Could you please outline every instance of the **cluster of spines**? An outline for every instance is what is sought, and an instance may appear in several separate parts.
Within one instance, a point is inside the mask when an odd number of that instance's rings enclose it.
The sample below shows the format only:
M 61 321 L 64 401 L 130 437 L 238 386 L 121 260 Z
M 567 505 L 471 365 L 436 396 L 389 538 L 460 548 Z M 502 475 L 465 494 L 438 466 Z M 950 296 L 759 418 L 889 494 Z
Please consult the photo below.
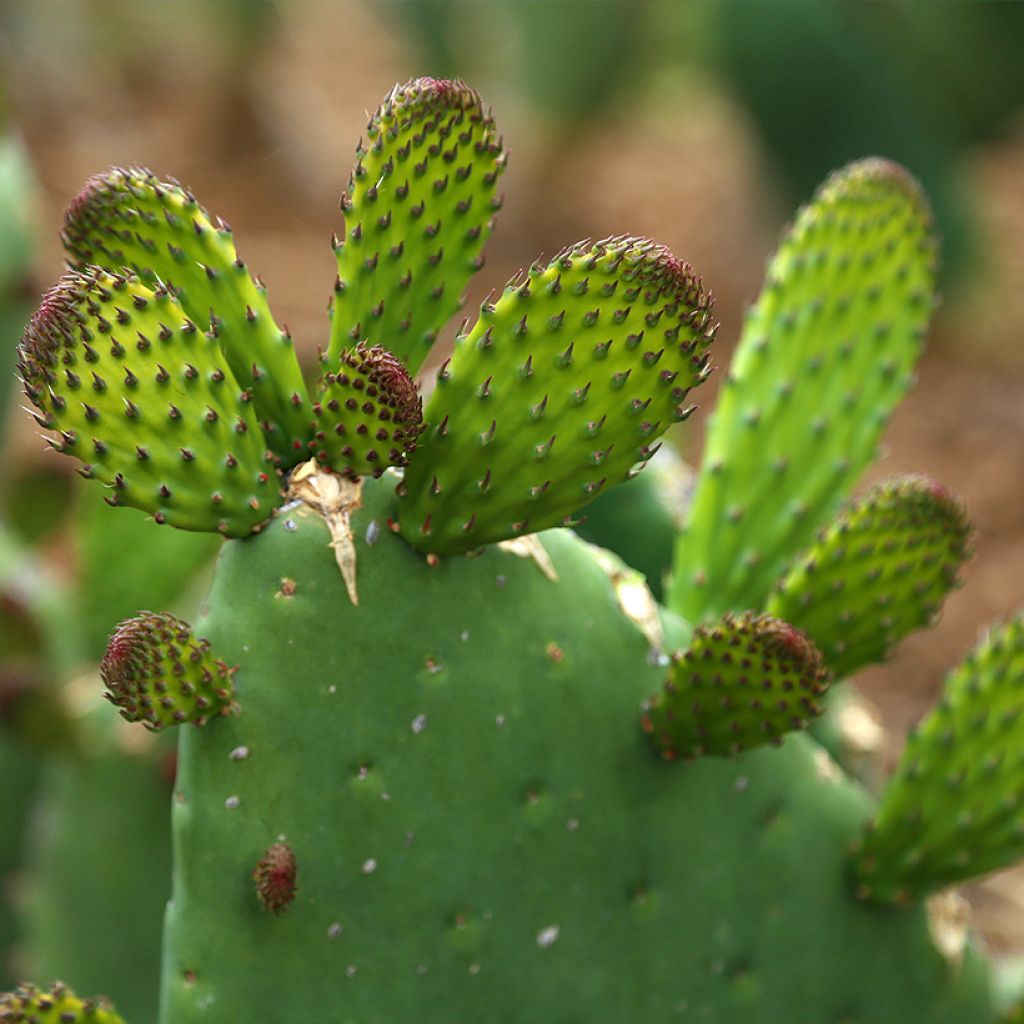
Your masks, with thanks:
M 38 423 L 59 434 L 52 446 L 83 461 L 82 475 L 98 478 L 112 488 L 107 502 L 135 506 L 177 527 L 244 537 L 269 516 L 278 498 L 277 475 L 246 391 L 240 389 L 216 344 L 187 317 L 174 295 L 158 283 L 152 290 L 132 274 L 112 274 L 95 267 L 83 272 L 70 272 L 44 296 L 20 343 L 18 368 L 28 398 L 39 409 Z
M 1019 617 L 992 631 L 947 678 L 941 699 L 910 735 L 894 775 L 883 791 L 876 816 L 855 851 L 853 863 L 861 897 L 875 902 L 903 904 L 934 891 L 1010 865 L 1024 853 L 1024 707 L 1024 617 Z
M 107 690 L 105 695 L 128 721 L 141 722 L 154 731 L 188 722 L 202 725 L 213 715 L 230 713 L 234 708 L 233 668 L 213 656 L 208 640 L 195 638 L 189 624 L 170 615 L 145 612 L 121 623 L 112 636 L 101 664 L 101 675 Z
M 364 475 L 377 477 L 389 466 L 405 466 L 423 427 L 422 403 L 415 384 L 400 361 L 382 346 L 370 346 L 362 342 L 340 354 L 338 369 L 326 372 L 320 382 L 318 402 L 315 406 L 314 437 L 311 446 L 319 462 L 353 478 Z
M 173 181 L 162 181 L 145 168 L 113 168 L 90 179 L 66 211 L 63 241 L 73 266 L 84 272 L 95 265 L 115 274 L 129 267 L 151 287 L 162 285 L 175 295 L 193 322 L 216 338 L 235 378 L 245 386 L 270 447 L 285 468 L 303 458 L 308 440 L 309 401 L 289 333 L 276 327 L 261 279 L 252 277 L 245 263 L 238 257 L 230 228 L 220 218 L 212 219 L 193 194 Z
M 904 636 L 933 622 L 945 597 L 958 584 L 958 571 L 968 556 L 972 529 L 962 502 L 944 486 L 924 477 L 912 476 L 880 482 L 842 512 L 789 572 L 765 610 L 796 625 L 813 638 L 837 678 L 847 676 L 867 664 L 885 659 Z
M 547 265 L 536 264 L 509 282 L 500 298 L 484 302 L 476 325 L 457 339 L 455 353 L 442 368 L 424 415 L 429 423 L 399 493 L 401 533 L 413 546 L 440 554 L 456 552 L 563 523 L 607 486 L 626 479 L 657 450 L 657 437 L 692 411 L 685 401 L 689 390 L 708 376 L 708 348 L 715 334 L 710 298 L 691 269 L 663 247 L 645 239 L 617 237 L 594 244 L 585 241 L 565 249 Z
M 58 982 L 45 991 L 31 985 L 23 985 L 11 992 L 0 995 L 0 1024 L 124 1024 L 123 1020 L 105 999 L 80 999 L 62 983 Z
M 331 358 L 359 339 L 387 345 L 414 373 L 422 363 L 441 328 L 461 305 L 461 293 L 471 275 L 483 265 L 482 249 L 492 230 L 494 214 L 501 205 L 495 187 L 507 161 L 490 112 L 476 93 L 462 82 L 420 78 L 395 87 L 369 121 L 366 144 L 359 143 L 355 168 L 340 206 L 347 220 L 344 238 L 335 240 L 338 273 L 332 310 Z
M 828 689 L 828 677 L 819 652 L 804 634 L 789 624 L 769 616 L 748 613 L 740 617 L 728 615 L 717 626 L 698 626 L 687 650 L 675 656 L 663 691 L 646 702 L 640 724 L 666 760 L 691 759 L 707 755 L 728 756 L 769 743 L 778 745 L 787 733 L 804 729 L 824 709 L 819 702 Z

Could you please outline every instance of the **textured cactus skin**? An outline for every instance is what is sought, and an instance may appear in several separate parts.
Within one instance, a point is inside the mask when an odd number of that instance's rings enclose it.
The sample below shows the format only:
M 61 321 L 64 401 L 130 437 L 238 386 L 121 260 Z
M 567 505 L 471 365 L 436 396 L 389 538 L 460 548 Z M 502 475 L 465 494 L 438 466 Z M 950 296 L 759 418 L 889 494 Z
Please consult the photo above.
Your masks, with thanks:
M 144 168 L 114 168 L 91 179 L 66 211 L 63 241 L 73 265 L 82 270 L 91 265 L 117 274 L 130 267 L 153 288 L 158 281 L 171 286 L 188 315 L 202 332 L 212 329 L 236 380 L 250 392 L 255 413 L 264 427 L 269 444 L 287 467 L 303 460 L 310 434 L 310 403 L 288 332 L 278 329 L 269 308 L 264 289 L 238 257 L 230 228 L 218 218 L 214 221 L 192 194 L 175 182 L 162 182 Z
M 1019 617 L 991 632 L 947 678 L 942 699 L 912 733 L 896 771 L 882 795 L 880 808 L 854 860 L 863 897 L 882 903 L 904 903 L 920 895 L 1007 866 L 1019 858 L 1024 850 L 1024 802 L 1020 787 L 1024 726 L 1020 696 L 1024 675 L 1024 618 Z
M 475 327 L 457 340 L 454 354 L 438 374 L 438 384 L 423 413 L 428 423 L 399 493 L 402 535 L 414 546 L 441 554 L 472 549 L 487 543 L 558 525 L 602 490 L 626 479 L 636 464 L 652 456 L 659 436 L 690 413 L 686 394 L 708 376 L 708 348 L 714 336 L 710 301 L 696 275 L 664 248 L 642 239 L 616 238 L 594 244 L 580 243 L 511 280 L 496 303 L 485 303 Z
M 812 1020 L 889 1024 L 895 1019 L 973 1024 L 993 1017 L 985 971 L 971 953 L 956 971 L 931 947 L 922 908 L 893 915 L 850 898 L 845 850 L 871 808 L 860 789 L 821 771 L 821 755 L 804 736 L 730 760 L 667 765 L 656 756 L 639 726 L 639 703 L 658 686 L 665 668 L 647 661 L 648 642 L 619 612 L 607 577 L 580 542 L 561 530 L 542 538 L 564 583 L 551 582 L 531 562 L 493 548 L 478 559 L 446 559 L 433 569 L 383 527 L 391 490 L 384 480 L 368 486 L 355 520 L 362 603 L 348 603 L 321 521 L 299 508 L 280 516 L 261 535 L 225 546 L 201 630 L 239 669 L 235 680 L 244 713 L 183 732 L 174 813 L 176 869 L 167 918 L 161 1024 L 257 1019 L 273 1024 L 452 1020 L 555 1021 L 673 1021 L 680 1015 L 767 1024 L 796 1005 Z M 272 842 L 288 842 L 300 867 L 300 889 L 285 915 L 266 914 L 253 891 L 252 867 Z M 665 624 L 670 644 L 685 644 L 687 630 L 670 616 Z
M 930 213 L 916 185 L 903 169 L 876 158 L 853 164 L 832 176 L 797 217 L 769 267 L 765 287 L 750 312 L 708 430 L 702 465 L 686 528 L 679 536 L 668 603 L 693 622 L 761 606 L 792 558 L 809 545 L 875 454 L 884 424 L 909 386 L 933 304 L 935 249 Z
M 842 678 L 871 663 L 884 660 L 898 642 L 911 631 L 931 625 L 943 600 L 957 583 L 958 571 L 968 555 L 971 530 L 964 507 L 952 493 L 932 480 L 911 477 L 882 482 L 856 501 L 823 532 L 816 543 L 790 571 L 767 603 L 766 611 L 802 629 L 821 647 L 831 672 Z
M 346 221 L 345 237 L 335 240 L 338 274 L 332 306 L 330 358 L 336 360 L 341 351 L 364 339 L 387 347 L 415 373 L 425 359 L 439 331 L 461 305 L 461 293 L 472 274 L 483 265 L 482 249 L 493 228 L 493 218 L 501 203 L 495 187 L 507 161 L 489 110 L 485 109 L 478 95 L 464 83 L 423 78 L 396 87 L 369 121 L 366 142 L 358 145 L 356 166 L 341 204 Z

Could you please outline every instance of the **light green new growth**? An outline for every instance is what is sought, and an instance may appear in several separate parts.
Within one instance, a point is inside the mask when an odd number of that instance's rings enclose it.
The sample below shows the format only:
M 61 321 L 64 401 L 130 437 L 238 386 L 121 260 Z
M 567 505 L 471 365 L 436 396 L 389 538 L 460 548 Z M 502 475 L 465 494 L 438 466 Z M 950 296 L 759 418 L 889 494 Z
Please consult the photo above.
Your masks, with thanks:
M 971 530 L 963 505 L 955 496 L 933 480 L 909 476 L 880 483 L 845 510 L 791 570 L 764 610 L 797 626 L 815 641 L 835 678 L 846 677 L 869 663 L 885 660 L 897 644 L 911 632 L 931 625 L 944 599 L 957 584 L 958 570 L 968 556 Z
M 192 194 L 174 182 L 162 182 L 144 168 L 114 168 L 89 180 L 66 211 L 63 241 L 75 267 L 81 271 L 96 265 L 114 274 L 131 267 L 151 288 L 161 282 L 175 293 L 190 319 L 204 332 L 212 327 L 233 375 L 247 391 L 270 446 L 286 468 L 305 459 L 310 435 L 310 403 L 289 334 L 277 327 L 267 303 L 264 286 L 238 257 L 230 228 L 218 218 L 214 222 Z
M 1024 721 L 1021 694 L 1024 689 L 1024 617 L 1019 617 L 991 632 L 947 679 L 941 701 L 910 736 L 897 770 L 883 793 L 877 814 L 853 859 L 861 896 L 882 903 L 904 902 L 1011 864 L 1024 854 Z
M 690 389 L 707 378 L 708 347 L 714 336 L 710 300 L 693 271 L 664 248 L 646 240 L 616 237 L 593 245 L 583 242 L 564 250 L 546 266 L 537 264 L 511 280 L 496 303 L 486 302 L 473 329 L 456 340 L 455 353 L 443 367 L 424 414 L 428 424 L 399 492 L 401 533 L 413 547 L 442 554 L 454 553 L 559 524 L 604 489 L 625 480 L 657 450 L 656 439 L 692 411 L 684 402 Z
M 64 984 L 56 983 L 49 990 L 44 991 L 30 985 L 21 986 L 13 992 L 0 995 L 0 1024 L 124 1024 L 123 1020 L 104 999 L 80 1000 Z
M 935 244 L 930 214 L 918 187 L 904 170 L 881 159 L 859 161 L 832 176 L 799 214 L 768 269 L 764 290 L 750 312 L 709 428 L 699 480 L 687 524 L 677 542 L 668 604 L 691 621 L 715 619 L 725 611 L 761 607 L 790 560 L 811 542 L 874 455 L 885 423 L 908 387 L 934 301 Z
M 147 612 L 121 623 L 112 636 L 101 664 L 101 676 L 108 689 L 105 695 L 129 722 L 142 722 L 153 731 L 187 722 L 203 725 L 213 714 L 226 714 L 234 710 L 232 677 L 234 670 L 212 655 L 208 640 L 195 638 L 189 624 L 169 614 L 156 614 Z
M 646 702 L 641 724 L 665 759 L 693 759 L 705 755 L 732 755 L 769 743 L 779 744 L 787 733 L 803 729 L 823 710 L 818 702 L 828 689 L 828 676 L 817 650 L 804 634 L 776 618 L 747 614 L 739 618 L 728 615 L 717 626 L 698 626 L 687 650 L 675 658 L 663 691 Z
M 337 369 L 326 372 L 320 382 L 318 400 L 314 408 L 314 449 L 319 462 L 351 478 L 363 475 L 378 476 L 389 466 L 405 466 L 423 426 L 421 401 L 414 382 L 400 362 L 385 347 L 360 344 L 341 353 Z
M 338 274 L 332 308 L 330 358 L 335 361 L 342 350 L 362 340 L 388 347 L 415 375 L 442 327 L 461 306 L 462 293 L 471 275 L 483 265 L 482 249 L 493 228 L 493 215 L 501 205 L 495 186 L 507 160 L 489 110 L 485 109 L 478 95 L 464 83 L 421 78 L 394 89 L 367 124 L 367 142 L 358 146 L 356 165 L 340 205 L 347 221 L 343 239 L 335 239 Z
M 85 462 L 84 473 L 113 487 L 107 502 L 142 508 L 157 520 L 186 529 L 245 536 L 269 516 L 279 499 L 278 480 L 250 402 L 230 372 L 216 343 L 189 319 L 176 298 L 159 284 L 153 290 L 132 275 L 119 276 L 94 268 L 85 273 L 71 272 L 48 292 L 25 332 L 19 351 L 19 369 L 27 395 L 42 413 L 40 424 L 61 434 L 54 447 Z

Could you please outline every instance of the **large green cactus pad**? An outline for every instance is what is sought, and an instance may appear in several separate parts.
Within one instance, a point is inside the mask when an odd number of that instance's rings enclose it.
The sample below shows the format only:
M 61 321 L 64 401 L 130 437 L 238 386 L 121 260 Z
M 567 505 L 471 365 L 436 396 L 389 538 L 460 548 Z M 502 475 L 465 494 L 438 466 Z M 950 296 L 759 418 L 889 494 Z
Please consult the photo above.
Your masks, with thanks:
M 401 533 L 416 548 L 448 554 L 557 525 L 603 490 L 621 482 L 656 450 L 656 438 L 688 415 L 687 393 L 708 376 L 708 347 L 714 335 L 709 298 L 689 266 L 681 263 L 666 249 L 646 240 L 617 238 L 595 244 L 579 243 L 512 280 L 496 303 L 485 303 L 474 329 L 457 340 L 454 355 L 442 369 L 424 414 L 428 424 L 399 492 Z
M 55 448 L 82 460 L 85 474 L 112 486 L 109 503 L 129 505 L 151 513 L 157 521 L 187 529 L 245 536 L 267 518 L 279 499 L 278 481 L 250 403 L 230 372 L 215 341 L 189 321 L 177 299 L 161 285 L 152 290 L 133 275 L 113 275 L 95 268 L 85 273 L 71 272 L 48 292 L 26 330 L 19 351 L 19 368 L 27 396 L 41 412 L 40 424 L 59 433 Z
M 5 1024 L 124 1024 L 123 1019 L 103 1000 L 81 1000 L 62 984 L 58 983 L 45 991 L 32 986 L 22 986 L 11 993 L 0 995 L 0 1023 Z
M 962 502 L 940 484 L 924 478 L 910 477 L 881 482 L 853 504 L 820 535 L 814 546 L 793 567 L 766 606 L 768 613 L 792 623 L 808 634 L 825 654 L 828 667 L 836 677 L 847 677 L 865 665 L 884 660 L 903 637 L 932 623 L 944 599 L 957 582 L 958 571 L 967 557 L 971 530 Z
M 970 951 L 957 969 L 930 943 L 925 913 L 883 914 L 852 898 L 845 849 L 871 811 L 866 793 L 838 777 L 806 735 L 793 736 L 781 748 L 669 766 L 656 755 L 638 723 L 639 704 L 661 683 L 665 666 L 649 660 L 649 641 L 619 610 L 616 586 L 585 545 L 561 530 L 540 537 L 562 582 L 552 582 L 531 560 L 492 548 L 476 559 L 445 559 L 433 568 L 386 528 L 391 489 L 384 479 L 364 482 L 363 507 L 352 516 L 360 578 L 360 604 L 349 603 L 322 521 L 299 507 L 279 516 L 258 537 L 226 544 L 200 630 L 238 669 L 240 714 L 181 732 L 178 785 L 173 806 L 177 865 L 167 920 L 161 1024 L 243 1021 L 384 1024 L 464 1021 L 541 1022 L 709 1020 L 777 1024 L 780 1013 L 818 1022 L 974 1024 L 994 1017 L 983 967 Z M 286 914 L 267 914 L 253 886 L 253 866 L 276 841 L 294 851 L 299 885 Z M 686 633 L 671 616 L 665 624 L 666 644 L 685 645 Z
M 769 743 L 780 744 L 785 735 L 804 728 L 823 711 L 819 701 L 828 689 L 828 675 L 813 644 L 800 632 L 787 623 L 771 617 L 748 614 L 738 618 L 728 615 L 719 625 L 698 627 L 687 649 L 675 658 L 663 690 L 647 703 L 642 720 L 643 727 L 666 760 L 714 755 L 732 755 Z
M 339 270 L 332 307 L 331 358 L 361 339 L 388 347 L 415 373 L 425 359 L 439 331 L 461 305 L 462 292 L 472 274 L 483 265 L 482 249 L 493 228 L 493 217 L 500 204 L 495 185 L 507 161 L 492 118 L 477 94 L 462 82 L 419 78 L 394 89 L 369 121 L 366 142 L 359 145 L 356 165 L 341 203 L 346 221 L 345 236 L 334 243 Z
M 270 446 L 286 467 L 303 460 L 310 435 L 310 403 L 289 335 L 275 325 L 262 283 L 254 279 L 237 254 L 231 230 L 220 218 L 213 219 L 190 192 L 174 182 L 163 182 L 145 168 L 113 168 L 90 179 L 66 211 L 63 241 L 74 266 L 81 271 L 96 265 L 115 275 L 130 267 L 152 288 L 159 282 L 171 288 L 192 321 L 206 332 L 212 325 L 233 375 L 247 389 Z
M 880 808 L 855 857 L 854 864 L 864 897 L 879 902 L 901 902 L 1011 864 L 1024 854 L 1024 796 L 1021 785 L 1024 768 L 1024 618 L 1020 617 L 991 632 L 947 679 L 942 699 L 911 735 L 896 772 L 883 793 Z
M 670 605 L 693 622 L 761 606 L 791 559 L 810 544 L 875 454 L 884 425 L 909 386 L 933 304 L 935 245 L 930 214 L 915 182 L 904 170 L 886 161 L 874 159 L 853 164 L 832 176 L 797 217 L 769 267 L 763 292 L 750 311 L 709 428 L 698 484 L 686 527 L 677 542 Z

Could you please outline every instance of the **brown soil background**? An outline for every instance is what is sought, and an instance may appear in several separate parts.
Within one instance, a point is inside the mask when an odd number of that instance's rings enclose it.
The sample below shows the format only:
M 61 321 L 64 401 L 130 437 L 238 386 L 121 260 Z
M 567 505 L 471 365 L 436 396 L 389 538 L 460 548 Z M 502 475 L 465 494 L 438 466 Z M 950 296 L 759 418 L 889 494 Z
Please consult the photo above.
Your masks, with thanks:
M 42 180 L 40 289 L 63 268 L 57 234 L 63 207 L 89 175 L 114 163 L 140 163 L 191 186 L 206 206 L 232 224 L 243 256 L 266 280 L 273 307 L 308 355 L 325 339 L 326 305 L 333 279 L 330 232 L 341 225 L 337 202 L 368 114 L 391 85 L 423 72 L 422 64 L 379 6 L 295 2 L 278 4 L 272 40 L 247 65 L 230 69 L 218 58 L 217 30 L 198 4 L 174 3 L 174 46 L 155 45 L 119 63 L 110 56 L 168 31 L 157 15 L 119 42 L 111 5 L 51 3 L 6 55 L 12 106 Z M 965 497 L 977 528 L 974 558 L 936 628 L 907 641 L 888 665 L 865 672 L 858 681 L 882 712 L 892 758 L 906 729 L 928 707 L 945 672 L 972 646 L 983 626 L 1024 606 L 1024 349 L 1024 133 L 1023 129 L 962 157 L 962 176 L 975 208 L 984 263 L 953 291 L 938 317 L 914 393 L 897 413 L 872 478 L 913 470 L 935 476 Z M 652 235 L 694 264 L 715 293 L 721 326 L 716 365 L 726 366 L 747 303 L 756 295 L 765 260 L 787 215 L 764 172 L 763 155 L 745 114 L 711 81 L 689 76 L 685 104 L 655 105 L 646 95 L 626 96 L 609 114 L 565 142 L 517 101 L 515 82 L 485 76 L 473 82 L 493 103 L 513 156 L 503 183 L 507 201 L 468 306 L 536 256 L 579 238 L 624 232 Z M 1024 869 L 1005 873 L 970 890 L 978 922 L 995 951 L 1024 953 Z M 38 446 L 27 422 L 11 443 L 20 457 L 33 458 Z M 700 452 L 700 417 L 679 441 L 692 458 Z M 698 398 L 704 409 L 714 407 L 714 382 Z M 94 50 L 80 41 L 100 36 L 109 44 Z M 29 4 L 11 5 L 27 24 Z

